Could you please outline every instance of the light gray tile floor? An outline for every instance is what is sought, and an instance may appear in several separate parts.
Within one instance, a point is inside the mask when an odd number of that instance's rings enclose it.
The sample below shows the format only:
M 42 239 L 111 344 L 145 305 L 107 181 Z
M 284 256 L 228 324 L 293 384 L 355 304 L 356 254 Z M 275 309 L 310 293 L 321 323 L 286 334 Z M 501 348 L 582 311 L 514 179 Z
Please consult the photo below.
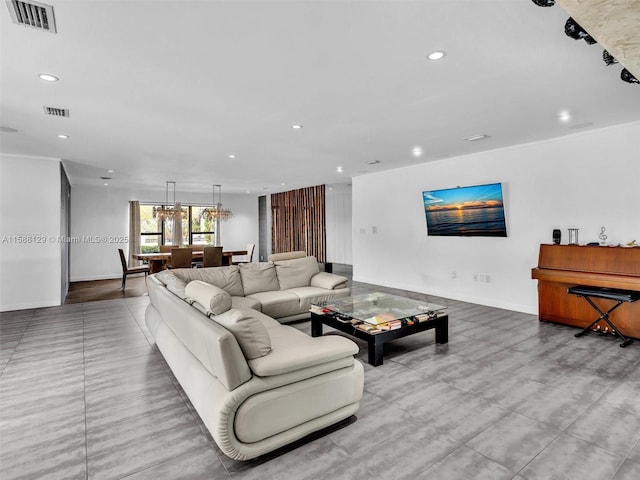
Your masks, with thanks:
M 623 350 L 611 338 L 592 335 L 576 339 L 572 328 L 538 322 L 536 316 L 354 282 L 353 293 L 384 291 L 447 305 L 450 318 L 450 344 L 435 345 L 433 330 L 399 340 L 387 347 L 382 367 L 368 366 L 366 345 L 360 341 L 359 359 L 365 363 L 365 394 L 359 412 L 347 423 L 278 453 L 248 462 L 236 462 L 224 456 L 214 443 L 156 347 L 143 322 L 148 297 L 130 298 L 4 313 L 0 316 L 0 477 L 4 479 L 291 479 L 402 479 L 627 480 L 640 478 L 640 341 Z M 309 321 L 293 325 L 310 334 Z

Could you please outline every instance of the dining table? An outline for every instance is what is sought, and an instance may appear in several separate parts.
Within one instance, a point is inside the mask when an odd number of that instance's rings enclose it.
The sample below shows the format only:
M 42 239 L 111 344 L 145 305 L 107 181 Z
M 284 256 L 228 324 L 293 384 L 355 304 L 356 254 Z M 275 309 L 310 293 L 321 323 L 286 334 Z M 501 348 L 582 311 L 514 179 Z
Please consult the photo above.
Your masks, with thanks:
M 151 274 L 160 272 L 171 265 L 171 253 L 169 252 L 165 253 L 155 252 L 153 253 L 141 253 L 133 254 L 132 258 L 143 261 L 149 264 Z M 232 256 L 248 255 L 246 250 L 230 250 L 222 252 L 222 265 L 225 266 L 231 265 Z M 204 254 L 203 250 L 198 251 L 194 250 L 192 253 L 192 261 L 202 261 Z

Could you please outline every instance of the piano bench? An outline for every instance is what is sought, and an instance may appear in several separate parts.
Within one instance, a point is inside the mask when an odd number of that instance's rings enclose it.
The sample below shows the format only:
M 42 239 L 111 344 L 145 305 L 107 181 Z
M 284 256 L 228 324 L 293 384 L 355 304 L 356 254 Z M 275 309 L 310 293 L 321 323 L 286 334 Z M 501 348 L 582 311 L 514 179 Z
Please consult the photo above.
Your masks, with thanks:
M 620 347 L 624 348 L 631 344 L 633 340 L 624 336 L 615 325 L 610 318 L 610 314 L 623 303 L 628 302 L 634 302 L 640 299 L 640 292 L 627 290 L 623 290 L 600 287 L 578 286 L 567 288 L 567 293 L 575 295 L 584 298 L 599 315 L 598 318 L 580 332 L 574 335 L 580 337 L 591 331 L 591 330 L 599 321 L 605 321 L 611 329 L 611 333 L 619 337 L 622 341 Z M 616 301 L 616 303 L 604 313 L 593 301 L 592 297 Z

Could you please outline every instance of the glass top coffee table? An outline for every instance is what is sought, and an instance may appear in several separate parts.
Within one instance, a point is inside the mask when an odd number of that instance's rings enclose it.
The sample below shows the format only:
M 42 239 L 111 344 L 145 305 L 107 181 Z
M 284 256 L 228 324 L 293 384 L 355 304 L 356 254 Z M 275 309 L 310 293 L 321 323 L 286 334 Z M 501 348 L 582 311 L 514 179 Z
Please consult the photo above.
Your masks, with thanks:
M 431 303 L 383 293 L 371 293 L 322 302 L 311 307 L 311 332 L 313 337 L 322 336 L 323 325 L 327 325 L 340 331 L 368 342 L 368 362 L 375 367 L 383 364 L 383 345 L 390 341 L 430 329 L 435 329 L 435 338 L 437 343 L 443 344 L 448 342 L 448 315 L 444 314 L 445 307 Z

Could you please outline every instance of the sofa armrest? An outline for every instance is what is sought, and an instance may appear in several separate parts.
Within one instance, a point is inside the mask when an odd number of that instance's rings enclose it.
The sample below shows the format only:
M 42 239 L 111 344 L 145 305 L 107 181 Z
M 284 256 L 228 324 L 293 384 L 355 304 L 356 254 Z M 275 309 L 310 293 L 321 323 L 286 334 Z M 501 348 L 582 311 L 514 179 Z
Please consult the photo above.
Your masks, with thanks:
M 324 288 L 329 290 L 333 290 L 339 288 L 343 288 L 348 280 L 348 278 L 346 277 L 326 272 L 320 272 L 316 274 L 311 278 L 310 285 L 314 287 Z
M 262 357 L 248 360 L 248 364 L 255 375 L 262 377 L 266 377 L 280 375 L 354 356 L 358 353 L 359 347 L 352 341 L 344 337 L 332 335 L 321 337 L 308 337 L 309 341 L 299 341 L 282 348 L 273 347 L 270 353 Z

